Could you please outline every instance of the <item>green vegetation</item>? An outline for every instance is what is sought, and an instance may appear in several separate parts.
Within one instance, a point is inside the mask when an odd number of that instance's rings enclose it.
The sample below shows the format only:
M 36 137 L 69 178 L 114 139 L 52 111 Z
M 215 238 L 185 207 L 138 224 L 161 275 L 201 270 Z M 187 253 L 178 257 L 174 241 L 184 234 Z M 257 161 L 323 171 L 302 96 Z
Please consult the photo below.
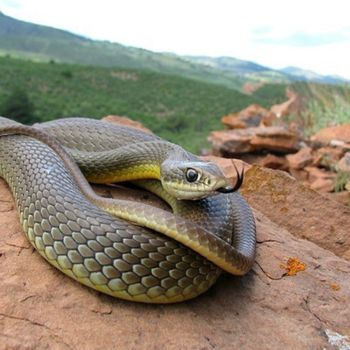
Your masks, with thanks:
M 0 12 L 0 56 L 12 55 L 12 57 L 29 59 L 34 61 L 47 62 L 53 61 L 107 67 L 117 67 L 126 69 L 149 70 L 165 74 L 171 74 L 209 83 L 213 83 L 240 90 L 246 82 L 283 83 L 289 83 L 296 80 L 309 80 L 327 83 L 342 83 L 343 79 L 335 77 L 324 77 L 308 71 L 304 71 L 298 68 L 287 69 L 285 73 L 283 70 L 275 70 L 252 62 L 241 60 L 231 57 L 189 57 L 166 53 L 159 53 L 106 41 L 96 41 L 62 30 L 26 22 L 7 16 Z
M 14 88 L 5 100 L 1 110 L 1 114 L 5 115 L 9 118 L 16 120 L 24 124 L 29 124 L 35 121 L 34 109 L 34 105 L 29 99 L 28 95 L 24 89 L 18 88 Z
M 350 121 L 350 87 L 348 84 L 340 85 L 335 85 L 315 84 L 303 82 L 299 82 L 291 85 L 291 89 L 298 93 L 302 98 L 304 110 L 298 118 L 304 126 L 308 134 L 311 134 L 320 129 L 328 126 L 342 124 Z
M 346 185 L 350 179 L 350 175 L 348 171 L 338 171 L 335 180 L 335 192 L 340 192 L 346 190 Z
M 253 103 L 258 103 L 268 108 L 273 104 L 285 101 L 286 84 L 265 84 L 252 95 L 246 95 L 235 90 L 214 84 L 210 84 L 171 75 L 165 75 L 149 71 L 85 66 L 58 63 L 54 61 L 47 63 L 39 63 L 7 57 L 0 58 L 0 114 L 10 117 L 24 123 L 50 120 L 63 117 L 80 116 L 99 118 L 110 114 L 125 115 L 140 121 L 162 137 L 179 144 L 194 152 L 208 146 L 206 140 L 210 131 L 223 129 L 221 117 L 229 113 L 238 111 Z M 301 121 L 308 133 L 333 123 L 341 123 L 350 121 L 350 88 L 345 86 L 296 83 L 290 87 L 301 95 L 306 109 L 301 115 L 289 117 Z
M 130 47 L 105 41 L 96 41 L 61 30 L 18 20 L 0 13 L 0 57 L 9 54 L 13 57 L 29 59 L 35 61 L 48 62 L 52 60 L 59 62 L 73 63 L 87 65 L 110 67 L 121 67 L 129 69 L 145 69 L 167 74 L 171 74 L 185 77 L 205 82 L 218 84 L 233 88 L 240 89 L 246 80 L 240 77 L 234 72 L 230 72 L 194 63 L 173 54 L 157 53 L 142 49 Z
M 275 104 L 278 104 L 286 100 L 286 89 L 288 85 L 286 84 L 265 84 L 257 90 L 254 94 L 255 97 L 258 98 L 263 101 L 269 107 Z
M 25 92 L 29 102 L 36 107 L 28 113 L 29 121 L 37 120 L 46 121 L 62 117 L 79 116 L 86 116 L 98 118 L 111 114 L 125 115 L 140 121 L 156 133 L 165 138 L 180 144 L 190 150 L 197 152 L 206 145 L 206 139 L 210 131 L 223 128 L 220 120 L 223 115 L 240 110 L 252 103 L 259 103 L 268 107 L 269 103 L 258 97 L 245 95 L 237 91 L 214 84 L 209 84 L 170 75 L 164 75 L 152 72 L 111 68 L 92 67 L 55 63 L 36 63 L 3 56 L 0 60 L 0 113 L 7 117 L 6 105 L 9 100 L 14 100 L 14 95 L 18 88 Z M 20 102 L 24 98 L 17 98 L 15 104 Z

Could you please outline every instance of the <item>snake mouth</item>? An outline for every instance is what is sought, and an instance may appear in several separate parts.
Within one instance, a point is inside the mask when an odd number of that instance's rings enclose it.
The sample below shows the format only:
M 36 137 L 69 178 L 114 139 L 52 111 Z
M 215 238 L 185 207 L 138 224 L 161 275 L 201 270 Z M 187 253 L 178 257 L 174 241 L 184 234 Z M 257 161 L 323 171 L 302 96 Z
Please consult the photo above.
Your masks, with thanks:
M 236 190 L 234 186 L 229 185 L 229 186 L 222 187 L 217 189 L 216 191 L 220 193 L 231 193 L 235 191 Z
M 244 170 L 243 168 L 241 172 L 239 172 L 235 164 L 233 162 L 234 167 L 236 171 L 236 176 L 237 178 L 236 183 L 234 186 L 230 185 L 224 186 L 217 189 L 216 190 L 217 192 L 222 193 L 231 193 L 239 190 L 243 183 L 244 179 Z

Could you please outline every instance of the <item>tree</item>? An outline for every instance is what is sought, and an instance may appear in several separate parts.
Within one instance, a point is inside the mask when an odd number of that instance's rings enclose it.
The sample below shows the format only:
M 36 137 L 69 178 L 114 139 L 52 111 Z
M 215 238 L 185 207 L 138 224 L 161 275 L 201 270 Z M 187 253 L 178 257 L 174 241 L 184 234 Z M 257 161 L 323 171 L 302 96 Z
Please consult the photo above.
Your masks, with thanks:
M 10 94 L 5 101 L 0 111 L 2 116 L 12 119 L 24 124 L 30 124 L 36 121 L 34 113 L 34 105 L 30 100 L 26 91 L 22 88 L 15 88 Z

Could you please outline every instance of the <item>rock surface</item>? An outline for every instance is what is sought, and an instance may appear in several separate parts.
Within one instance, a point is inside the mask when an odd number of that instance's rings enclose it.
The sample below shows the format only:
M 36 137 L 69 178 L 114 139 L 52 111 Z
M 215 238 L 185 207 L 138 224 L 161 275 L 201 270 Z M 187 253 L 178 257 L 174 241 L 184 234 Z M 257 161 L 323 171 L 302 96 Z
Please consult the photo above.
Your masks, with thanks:
M 343 205 L 348 206 L 350 207 L 350 191 L 343 191 L 339 192 L 328 193 L 327 196 L 327 197 L 340 203 Z
M 288 155 L 287 154 L 286 158 L 289 164 L 289 167 L 293 169 L 301 169 L 310 164 L 313 162 L 312 151 L 313 150 L 309 147 L 305 147 L 300 149 L 297 153 Z
M 329 169 L 334 169 L 344 153 L 343 149 L 342 149 L 338 147 L 334 147 L 326 146 L 327 147 L 322 147 L 315 150 L 315 154 L 313 164 L 315 166 L 324 168 Z
M 336 175 L 333 173 L 324 169 L 316 167 L 310 166 L 311 167 L 306 167 L 305 170 L 308 174 L 307 180 L 310 185 L 310 188 L 324 193 L 327 192 L 333 192 L 335 187 L 335 179 Z
M 212 144 L 212 155 L 230 158 L 238 158 L 248 163 L 286 171 L 297 179 L 320 193 L 334 193 L 333 198 L 343 205 L 350 206 L 346 199 L 348 196 L 346 192 L 350 192 L 350 169 L 350 124 L 346 124 L 321 130 L 311 138 L 304 135 L 303 122 L 293 117 L 295 121 L 291 122 L 284 118 L 292 113 L 298 114 L 302 109 L 302 99 L 291 90 L 287 90 L 289 100 L 280 105 L 273 106 L 269 111 L 257 105 L 252 105 L 240 112 L 231 114 L 222 118 L 222 122 L 232 130 L 216 131 L 212 132 L 208 139 Z M 272 126 L 263 127 L 263 113 L 277 116 Z M 337 192 L 345 192 L 338 195 Z
M 327 128 L 325 128 L 316 133 L 315 135 L 311 137 L 312 141 L 317 142 L 319 142 L 323 144 L 329 144 L 335 141 L 340 141 L 346 143 L 350 143 L 350 123 L 346 124 L 344 124 L 339 126 L 335 126 Z
M 85 287 L 67 277 L 44 261 L 30 245 L 22 232 L 11 195 L 5 183 L 0 180 L 0 290 L 0 329 L 1 349 L 139 349 L 233 349 L 346 349 L 350 344 L 350 263 L 313 243 L 297 237 L 309 235 L 307 226 L 302 226 L 300 216 L 288 224 L 285 213 L 315 217 L 317 208 L 325 207 L 335 216 L 339 207 L 328 207 L 329 202 L 313 192 L 304 188 L 278 172 L 262 170 L 253 167 L 247 171 L 244 192 L 252 206 L 265 212 L 279 224 L 278 226 L 256 210 L 258 245 L 256 263 L 252 271 L 242 278 L 223 275 L 215 286 L 205 294 L 191 301 L 179 304 L 161 306 L 130 303 L 101 294 Z M 329 230 L 335 237 L 345 221 L 335 227 L 324 217 L 311 233 Z M 287 274 L 286 266 L 288 258 L 296 258 L 307 268 L 293 276 Z M 308 201 L 308 206 L 299 206 L 302 197 Z M 266 207 L 276 210 L 275 216 L 267 212 Z M 337 340 L 343 347 L 333 345 Z M 287 226 L 293 233 L 286 231 Z
M 213 146 L 213 151 L 214 155 L 225 156 L 233 156 L 239 154 L 247 153 L 265 150 L 271 150 L 277 152 L 296 152 L 299 148 L 299 139 L 298 134 L 283 127 L 253 127 L 245 129 L 236 129 L 221 131 L 215 131 L 210 134 L 209 139 Z
M 292 234 L 299 238 L 307 239 L 330 251 L 343 258 L 350 260 L 350 237 L 349 233 L 350 223 L 350 208 L 344 206 L 303 185 L 285 172 L 268 169 L 257 166 L 252 166 L 245 174 L 245 180 L 242 192 L 246 197 L 250 205 L 261 212 L 278 225 L 286 229 Z
M 222 123 L 230 129 L 243 128 L 256 127 L 264 125 L 265 126 L 271 126 L 273 121 L 276 119 L 276 115 L 268 110 L 257 104 L 253 104 L 238 113 L 234 113 L 227 115 L 222 118 Z
M 288 169 L 288 162 L 287 162 L 285 157 L 277 156 L 272 154 L 268 154 L 256 163 L 256 164 L 273 169 L 286 170 Z
M 343 258 L 350 260 L 350 243 L 345 234 L 346 227 L 350 227 L 349 210 L 301 185 L 284 173 L 251 166 L 235 160 L 238 169 L 245 168 L 245 182 L 242 192 L 255 210 L 257 225 L 257 253 L 256 264 L 251 272 L 242 278 L 223 275 L 215 286 L 205 294 L 191 301 L 173 305 L 147 305 L 130 303 L 107 296 L 83 286 L 67 277 L 44 261 L 30 245 L 22 232 L 11 195 L 5 183 L 0 178 L 0 249 L 0 349 L 139 349 L 233 349 L 350 349 L 350 263 Z M 98 187 L 100 195 L 145 201 L 150 204 L 165 207 L 155 198 L 142 192 L 118 187 L 114 189 Z M 206 158 L 219 163 L 229 177 L 235 178 L 236 174 L 231 160 L 214 157 Z M 297 266 L 305 270 L 290 276 Z M 342 258 L 319 246 L 332 250 Z M 317 245 L 302 238 L 313 240 Z M 289 265 L 290 260 L 298 265 Z

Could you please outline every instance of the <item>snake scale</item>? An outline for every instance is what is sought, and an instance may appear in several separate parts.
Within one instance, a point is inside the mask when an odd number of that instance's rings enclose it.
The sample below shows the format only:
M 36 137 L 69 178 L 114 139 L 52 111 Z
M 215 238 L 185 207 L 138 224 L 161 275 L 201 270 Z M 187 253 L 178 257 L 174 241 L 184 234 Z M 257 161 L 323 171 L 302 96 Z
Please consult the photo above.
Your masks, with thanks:
M 228 182 L 211 163 L 204 162 L 176 145 L 141 131 L 100 121 L 81 118 L 63 119 L 31 127 L 23 126 L 8 119 L 0 117 L 0 175 L 8 184 L 14 196 L 22 227 L 29 241 L 47 261 L 67 275 L 83 284 L 110 295 L 128 300 L 151 303 L 171 303 L 191 299 L 204 292 L 213 285 L 223 270 L 236 275 L 242 275 L 249 271 L 254 261 L 255 253 L 255 221 L 250 208 L 239 192 L 230 192 Z M 151 178 L 158 180 L 138 181 L 140 185 L 158 194 L 172 206 L 174 213 L 130 201 L 103 198 L 96 195 L 85 178 L 92 182 L 98 183 Z M 77 165 L 81 168 L 86 178 L 82 174 Z M 177 199 L 197 199 L 196 201 Z

